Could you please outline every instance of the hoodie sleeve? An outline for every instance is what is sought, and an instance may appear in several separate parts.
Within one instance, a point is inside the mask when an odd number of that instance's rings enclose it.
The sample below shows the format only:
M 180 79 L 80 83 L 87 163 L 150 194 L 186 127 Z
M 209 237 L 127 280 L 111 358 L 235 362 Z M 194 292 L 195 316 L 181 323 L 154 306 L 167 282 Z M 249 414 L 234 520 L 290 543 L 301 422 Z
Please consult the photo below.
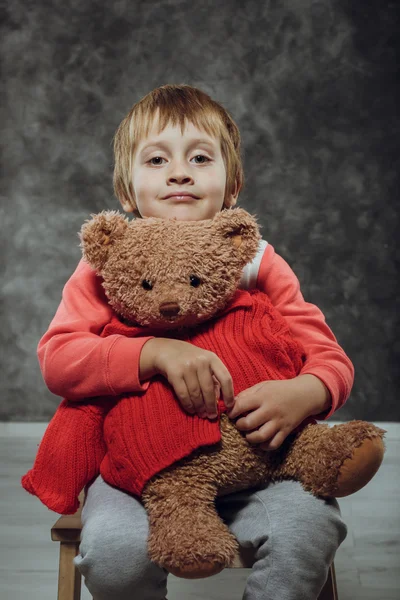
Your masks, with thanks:
M 261 260 L 257 278 L 257 288 L 267 293 L 274 305 L 287 321 L 293 335 L 305 348 L 307 358 L 300 374 L 311 374 L 319 378 L 330 391 L 332 402 L 330 410 L 314 417 L 318 419 L 326 419 L 345 403 L 350 394 L 354 379 L 354 369 L 353 364 L 338 343 L 333 333 L 326 323 L 324 315 L 318 307 L 305 301 L 301 292 L 298 278 L 285 260 L 277 254 L 272 246 L 268 244 Z
M 44 381 L 50 391 L 57 395 L 73 400 L 79 400 L 90 397 L 109 395 L 116 396 L 125 392 L 143 391 L 148 388 L 149 382 L 142 384 L 139 379 L 139 360 L 142 347 L 152 337 L 127 338 L 122 335 L 112 335 L 102 338 L 101 333 L 105 325 L 111 320 L 112 312 L 101 284 L 101 278 L 82 259 L 64 287 L 61 302 L 48 329 L 39 342 L 37 350 L 39 363 Z

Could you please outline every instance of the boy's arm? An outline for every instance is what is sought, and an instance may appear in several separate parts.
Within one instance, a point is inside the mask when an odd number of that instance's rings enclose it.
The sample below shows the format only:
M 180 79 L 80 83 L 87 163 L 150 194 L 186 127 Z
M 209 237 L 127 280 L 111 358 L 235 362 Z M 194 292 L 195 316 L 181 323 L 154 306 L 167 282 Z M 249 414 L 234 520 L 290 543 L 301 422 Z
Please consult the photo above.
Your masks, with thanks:
M 286 319 L 295 338 L 303 344 L 306 350 L 307 357 L 300 375 L 310 374 L 320 379 L 329 391 L 331 398 L 331 406 L 329 410 L 316 416 L 317 419 L 326 419 L 345 403 L 350 394 L 354 379 L 354 368 L 350 360 L 338 343 L 333 333 L 326 323 L 324 315 L 318 307 L 305 301 L 301 292 L 298 279 L 293 271 L 284 259 L 276 254 L 272 246 L 268 244 L 261 261 L 257 281 L 257 288 L 267 293 L 274 305 Z
M 48 329 L 39 342 L 37 352 L 42 375 L 47 386 L 54 394 L 73 400 L 78 400 L 89 397 L 109 395 L 115 396 L 128 391 L 143 391 L 148 387 L 149 382 L 142 384 L 139 378 L 139 361 L 142 347 L 151 337 L 130 338 L 120 335 L 112 335 L 102 338 L 100 335 L 105 325 L 111 320 L 112 310 L 107 301 L 100 279 L 87 263 L 81 260 L 72 276 L 64 286 L 61 303 Z

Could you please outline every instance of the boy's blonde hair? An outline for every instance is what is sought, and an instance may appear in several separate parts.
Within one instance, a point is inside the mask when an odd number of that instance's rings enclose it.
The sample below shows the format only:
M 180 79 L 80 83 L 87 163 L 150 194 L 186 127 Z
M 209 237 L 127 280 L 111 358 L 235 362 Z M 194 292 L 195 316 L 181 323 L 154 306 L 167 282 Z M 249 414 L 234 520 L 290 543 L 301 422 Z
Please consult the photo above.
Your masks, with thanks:
M 200 129 L 204 129 L 209 135 L 220 139 L 221 151 L 225 165 L 227 176 L 224 203 L 224 207 L 229 207 L 229 199 L 231 195 L 238 194 L 244 183 L 244 176 L 240 152 L 240 133 L 236 124 L 226 109 L 204 92 L 194 87 L 184 84 L 177 85 L 167 84 L 153 90 L 134 105 L 118 127 L 114 137 L 114 149 L 115 163 L 113 181 L 115 193 L 121 204 L 129 204 L 137 211 L 132 185 L 132 166 L 134 153 L 140 140 L 147 136 L 157 111 L 159 111 L 159 134 L 170 121 L 173 126 L 180 124 L 182 134 L 188 121 Z

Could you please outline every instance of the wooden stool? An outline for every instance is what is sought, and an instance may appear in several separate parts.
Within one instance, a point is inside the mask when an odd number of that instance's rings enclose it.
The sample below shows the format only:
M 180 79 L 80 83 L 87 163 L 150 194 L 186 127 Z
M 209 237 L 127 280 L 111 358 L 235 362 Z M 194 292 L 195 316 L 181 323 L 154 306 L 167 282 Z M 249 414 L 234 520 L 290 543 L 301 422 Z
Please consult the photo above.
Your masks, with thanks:
M 81 527 L 81 509 L 80 507 L 74 515 L 60 517 L 51 529 L 51 539 L 60 543 L 59 575 L 58 582 L 58 600 L 80 600 L 81 596 L 81 576 L 79 571 L 73 563 L 74 557 L 78 554 L 79 550 Z M 338 600 L 334 564 L 332 563 L 329 572 L 327 580 L 319 596 L 318 600 Z M 254 561 L 253 550 L 241 548 L 232 568 L 251 568 Z

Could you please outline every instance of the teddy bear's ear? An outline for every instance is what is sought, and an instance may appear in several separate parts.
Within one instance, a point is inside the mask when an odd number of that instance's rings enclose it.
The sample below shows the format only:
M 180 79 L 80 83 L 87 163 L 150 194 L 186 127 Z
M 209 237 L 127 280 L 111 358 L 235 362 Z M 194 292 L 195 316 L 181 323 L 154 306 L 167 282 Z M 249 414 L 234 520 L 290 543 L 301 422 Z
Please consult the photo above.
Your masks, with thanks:
M 92 218 L 86 221 L 83 225 L 79 234 L 81 248 L 84 260 L 90 264 L 97 271 L 101 270 L 108 259 L 114 245 L 117 241 L 123 237 L 129 224 L 129 220 L 117 211 L 103 211 L 96 215 L 91 215 Z
M 256 255 L 261 237 L 256 218 L 243 209 L 237 208 L 222 211 L 214 217 L 212 227 L 217 234 L 230 239 L 232 244 L 237 250 L 240 256 L 243 260 L 244 265 L 251 261 Z

